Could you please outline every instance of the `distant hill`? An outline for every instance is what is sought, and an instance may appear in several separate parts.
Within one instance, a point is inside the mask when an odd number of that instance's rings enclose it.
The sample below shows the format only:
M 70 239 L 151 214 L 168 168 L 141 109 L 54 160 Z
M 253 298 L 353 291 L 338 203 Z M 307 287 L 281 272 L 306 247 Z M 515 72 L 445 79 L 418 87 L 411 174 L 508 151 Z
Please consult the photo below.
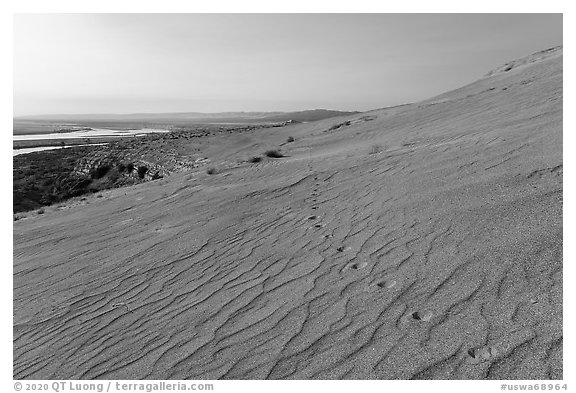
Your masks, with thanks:
M 361 113 L 356 111 L 350 112 L 337 111 L 321 109 L 317 109 L 313 110 L 310 110 L 295 112 L 284 113 L 276 115 L 270 115 L 265 117 L 266 121 L 286 121 L 291 120 L 301 122 L 308 122 L 326 119 L 328 118 L 353 115 Z
M 27 121 L 40 122 L 44 121 L 64 123 L 103 122 L 156 122 L 182 124 L 183 123 L 248 123 L 279 122 L 291 120 L 301 122 L 306 122 L 320 120 L 340 116 L 344 116 L 356 114 L 361 112 L 350 112 L 320 109 L 292 112 L 233 112 L 211 113 L 188 112 L 178 113 L 147 113 L 125 114 L 66 114 L 22 116 L 13 118 L 16 121 Z

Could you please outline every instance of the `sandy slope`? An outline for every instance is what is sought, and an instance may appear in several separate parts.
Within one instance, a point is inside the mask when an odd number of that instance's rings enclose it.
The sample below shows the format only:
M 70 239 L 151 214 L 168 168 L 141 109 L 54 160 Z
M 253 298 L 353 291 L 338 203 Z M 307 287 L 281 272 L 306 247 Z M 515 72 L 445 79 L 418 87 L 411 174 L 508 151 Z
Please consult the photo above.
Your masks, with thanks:
M 277 145 L 293 134 L 297 141 L 282 147 L 289 157 L 239 166 L 211 176 L 200 170 L 126 189 L 110 191 L 101 199 L 14 223 L 14 378 L 183 378 L 269 378 L 562 379 L 562 48 L 528 61 L 518 61 L 470 85 L 423 102 L 350 117 L 351 124 L 327 132 L 339 119 L 289 127 L 280 131 L 262 130 L 243 137 L 217 137 L 213 144 L 212 159 L 225 151 L 228 162 Z M 242 146 L 231 142 L 244 137 Z

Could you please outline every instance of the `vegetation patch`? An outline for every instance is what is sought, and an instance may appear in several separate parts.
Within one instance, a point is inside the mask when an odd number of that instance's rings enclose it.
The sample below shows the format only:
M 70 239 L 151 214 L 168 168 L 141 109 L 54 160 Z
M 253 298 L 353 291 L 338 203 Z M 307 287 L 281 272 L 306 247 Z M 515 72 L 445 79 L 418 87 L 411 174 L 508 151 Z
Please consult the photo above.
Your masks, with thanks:
M 108 164 L 103 164 L 91 170 L 90 171 L 90 177 L 93 179 L 100 179 L 106 175 L 111 168 L 112 170 L 112 166 Z
M 107 156 L 108 152 L 100 150 L 96 147 L 74 147 L 72 148 L 43 151 L 20 155 L 13 157 L 13 213 L 36 211 L 42 207 L 60 203 L 71 198 L 101 191 L 107 189 L 133 185 L 145 181 L 145 176 L 149 170 L 146 166 L 137 166 L 129 160 L 114 156 Z M 106 162 L 101 161 L 88 170 L 85 163 L 81 164 L 87 157 L 98 156 L 101 151 Z M 162 177 L 160 171 L 156 171 L 150 178 L 157 179 Z M 79 164 L 85 171 L 77 172 Z M 18 220 L 21 216 L 15 216 L 14 221 Z
M 267 150 L 265 153 L 266 156 L 272 158 L 279 158 L 286 157 L 278 150 Z
M 144 179 L 146 172 L 147 174 L 148 168 L 149 167 L 143 166 L 139 166 L 138 169 L 138 176 L 140 179 Z
M 331 127 L 330 127 L 328 131 L 333 131 L 338 129 L 344 127 L 350 126 L 352 124 L 351 121 L 345 121 L 345 122 L 338 124 L 336 124 Z

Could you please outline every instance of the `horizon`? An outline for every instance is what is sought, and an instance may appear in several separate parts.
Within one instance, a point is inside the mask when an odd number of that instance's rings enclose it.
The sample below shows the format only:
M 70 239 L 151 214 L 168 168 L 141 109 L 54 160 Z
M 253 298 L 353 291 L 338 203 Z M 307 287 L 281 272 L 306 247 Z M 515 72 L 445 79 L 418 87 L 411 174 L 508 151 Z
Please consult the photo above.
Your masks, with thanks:
M 475 81 L 491 70 L 511 60 L 551 47 L 562 45 L 562 14 L 16 14 L 14 18 L 14 118 L 29 116 L 174 113 L 291 112 L 327 108 L 338 111 L 366 111 L 420 101 Z
M 371 110 L 365 111 L 339 110 L 323 108 L 314 108 L 298 111 L 237 111 L 215 112 L 201 112 L 189 111 L 185 112 L 181 111 L 175 112 L 138 112 L 98 113 L 61 113 L 45 114 L 43 113 L 17 116 L 13 116 L 13 119 L 47 116 L 53 117 L 60 116 L 125 116 L 148 115 L 174 115 L 189 114 L 208 115 L 231 114 L 261 114 L 284 113 L 321 111 L 336 112 L 356 112 L 360 113 L 372 111 Z M 412 104 L 410 103 L 396 105 L 398 106 Z M 375 108 L 373 110 L 384 109 L 382 108 Z

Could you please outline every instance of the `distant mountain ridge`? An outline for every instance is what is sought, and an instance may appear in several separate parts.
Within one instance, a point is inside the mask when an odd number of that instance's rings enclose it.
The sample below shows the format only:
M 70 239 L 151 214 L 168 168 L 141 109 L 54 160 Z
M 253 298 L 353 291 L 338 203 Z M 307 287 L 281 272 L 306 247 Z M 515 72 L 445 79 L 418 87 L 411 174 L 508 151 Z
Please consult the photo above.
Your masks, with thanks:
M 361 113 L 356 111 L 341 111 L 321 109 L 290 112 L 230 112 L 212 113 L 190 112 L 166 113 L 145 113 L 123 114 L 72 114 L 38 115 L 22 116 L 14 117 L 15 120 L 46 121 L 61 122 L 110 121 L 142 121 L 165 122 L 176 121 L 180 122 L 185 121 L 189 121 L 197 123 L 204 122 L 228 122 L 226 123 L 235 122 L 241 123 L 254 122 L 279 122 L 293 120 L 291 121 L 306 122 L 320 120 L 340 116 L 346 116 Z

